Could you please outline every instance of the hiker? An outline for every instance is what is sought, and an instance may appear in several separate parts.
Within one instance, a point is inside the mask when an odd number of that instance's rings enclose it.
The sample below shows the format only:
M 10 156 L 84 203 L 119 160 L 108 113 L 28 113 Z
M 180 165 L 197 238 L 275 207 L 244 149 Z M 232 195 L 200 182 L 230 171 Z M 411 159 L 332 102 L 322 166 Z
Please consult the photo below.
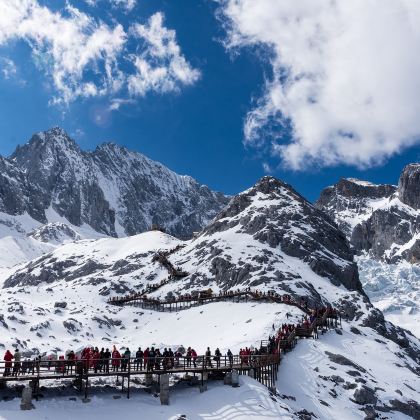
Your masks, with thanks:
M 112 354 L 111 353 L 112 358 L 112 363 L 111 361 L 112 367 L 114 372 L 119 370 L 120 364 L 121 355 L 119 351 L 116 348 L 114 344 Z
M 205 367 L 210 366 L 211 369 L 213 367 L 211 361 L 211 352 L 209 347 L 208 346 L 205 354 Z
M 10 371 L 12 367 L 12 361 L 14 357 L 12 353 L 8 350 L 7 350 L 4 357 L 5 365 L 4 376 L 8 376 L 10 375 Z
M 142 370 L 143 368 L 143 352 L 141 348 L 142 347 L 139 347 L 136 353 L 136 357 L 135 361 L 136 365 L 136 370 Z
M 16 349 L 14 355 L 14 359 L 15 361 L 13 369 L 13 375 L 17 376 L 20 370 L 21 366 L 21 354 L 18 349 Z

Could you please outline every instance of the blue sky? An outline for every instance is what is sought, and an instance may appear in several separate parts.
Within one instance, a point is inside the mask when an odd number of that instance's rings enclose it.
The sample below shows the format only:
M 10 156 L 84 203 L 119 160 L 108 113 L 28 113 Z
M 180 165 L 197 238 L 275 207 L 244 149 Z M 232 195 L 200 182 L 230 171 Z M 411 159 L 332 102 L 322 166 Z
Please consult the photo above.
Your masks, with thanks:
M 294 33 L 311 33 L 311 21 L 324 23 L 328 34 L 328 13 L 339 13 L 351 22 L 359 10 L 324 10 L 322 15 L 314 15 L 291 8 L 274 10 L 276 1 L 262 0 L 260 10 L 255 10 L 255 4 L 244 0 L 240 11 L 229 1 L 218 3 L 208 0 L 157 1 L 152 2 L 112 0 L 70 1 L 72 10 L 66 9 L 66 2 L 26 0 L 34 16 L 31 22 L 25 22 L 26 17 L 18 17 L 22 30 L 6 28 L 0 17 L 0 154 L 9 155 L 17 145 L 26 142 L 33 133 L 57 125 L 66 129 L 84 149 L 90 149 L 105 141 L 113 141 L 143 153 L 179 173 L 190 175 L 214 189 L 233 194 L 250 186 L 260 177 L 268 173 L 287 181 L 310 200 L 316 199 L 321 189 L 343 177 L 357 177 L 375 182 L 396 183 L 403 165 L 420 159 L 419 134 L 416 119 L 417 101 L 395 71 L 383 71 L 385 82 L 365 83 L 375 72 L 382 74 L 370 60 L 369 50 L 362 54 L 359 44 L 353 48 L 359 53 L 357 60 L 365 71 L 358 77 L 351 68 L 340 67 L 340 52 L 324 64 L 316 55 L 299 67 L 312 52 L 305 51 L 305 39 L 288 49 L 284 49 Z M 308 23 L 306 28 L 281 27 L 284 16 L 293 16 L 303 12 Z M 90 36 L 103 33 L 107 31 L 103 44 L 112 45 L 112 52 L 88 42 Z M 73 35 L 56 40 L 57 27 L 72 24 Z M 180 64 L 181 70 L 161 78 L 153 69 L 170 69 L 174 62 Z M 410 60 L 399 57 L 402 74 L 417 67 Z M 323 56 L 338 45 L 323 40 L 318 49 L 323 51 Z M 90 47 L 93 58 L 79 71 L 78 65 Z M 156 54 L 156 36 L 163 36 L 165 51 Z M 295 92 L 314 80 L 316 84 L 296 99 Z M 108 54 L 112 75 L 106 78 L 104 54 Z M 149 68 L 135 72 L 136 58 Z M 352 81 L 352 90 L 336 81 L 341 78 Z M 308 68 L 312 73 L 304 85 L 297 85 L 305 76 Z M 352 31 L 362 35 L 365 28 L 351 25 Z M 253 22 L 253 16 L 264 16 L 263 23 Z M 71 42 L 80 35 L 81 48 Z M 395 17 L 396 28 L 407 26 Z M 157 32 L 151 31 L 153 17 L 158 28 Z M 415 93 L 418 86 L 413 79 L 411 88 Z M 62 63 L 71 54 L 75 61 Z M 401 32 L 402 40 L 413 35 Z M 39 32 L 43 25 L 52 31 Z M 83 19 L 89 19 L 89 25 L 83 26 Z M 40 17 L 39 11 L 52 13 Z M 277 28 L 274 36 L 270 26 Z M 42 26 L 35 20 L 44 19 Z M 372 42 L 372 52 L 378 47 Z

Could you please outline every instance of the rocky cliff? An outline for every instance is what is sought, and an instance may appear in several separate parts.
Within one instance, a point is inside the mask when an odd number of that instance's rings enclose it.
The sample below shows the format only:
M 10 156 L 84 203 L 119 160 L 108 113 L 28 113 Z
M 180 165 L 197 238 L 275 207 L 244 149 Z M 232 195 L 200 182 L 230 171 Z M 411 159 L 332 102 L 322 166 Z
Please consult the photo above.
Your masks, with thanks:
M 403 260 L 416 264 L 420 262 L 420 164 L 410 164 L 404 168 L 399 180 L 398 187 L 390 185 L 377 185 L 362 181 L 351 179 L 342 179 L 336 184 L 323 190 L 316 206 L 330 215 L 344 231 L 356 252 L 366 252 L 375 259 L 393 263 Z
M 35 134 L 27 144 L 17 148 L 10 158 L 0 158 L 0 211 L 10 215 L 21 215 L 27 213 L 35 220 L 43 224 L 50 222 L 47 210 L 51 209 L 74 226 L 88 225 L 99 233 L 111 236 L 120 236 L 131 235 L 148 230 L 154 224 L 181 238 L 187 238 L 207 224 L 229 200 L 225 195 L 213 192 L 190 177 L 177 175 L 159 163 L 153 161 L 140 154 L 110 143 L 104 144 L 91 152 L 82 151 L 78 145 L 60 128 L 53 129 Z

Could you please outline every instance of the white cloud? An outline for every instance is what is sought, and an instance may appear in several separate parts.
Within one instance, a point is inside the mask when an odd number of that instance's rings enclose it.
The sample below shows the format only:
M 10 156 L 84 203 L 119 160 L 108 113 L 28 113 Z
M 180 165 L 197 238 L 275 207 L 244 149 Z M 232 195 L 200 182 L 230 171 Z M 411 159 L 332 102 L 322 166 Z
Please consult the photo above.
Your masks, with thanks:
M 343 163 L 363 167 L 383 162 L 386 158 L 418 142 L 420 138 L 420 54 L 420 2 L 411 0 L 359 0 L 345 1 L 323 0 L 220 0 L 222 20 L 228 29 L 228 47 L 261 46 L 269 49 L 268 59 L 273 73 L 267 78 L 264 93 L 246 119 L 244 130 L 246 143 L 266 147 L 268 141 L 274 155 L 278 155 L 287 166 L 296 169 L 305 169 L 310 165 L 331 166 Z M 284 137 L 285 126 L 291 127 L 293 135 L 292 140 Z
M 175 31 L 166 28 L 163 24 L 163 14 L 158 12 L 151 16 L 146 25 L 136 24 L 131 28 L 132 35 L 144 42 L 144 47 L 140 54 L 133 56 L 133 63 L 136 69 L 136 73 L 128 77 L 128 89 L 131 94 L 143 96 L 151 90 L 163 93 L 174 91 L 178 91 L 181 85 L 190 85 L 196 82 L 200 76 L 200 72 L 192 67 L 186 60 L 182 54 L 179 45 L 177 44 Z
M 112 6 L 116 7 L 120 7 L 126 10 L 126 11 L 130 11 L 136 6 L 137 0 L 107 0 Z M 96 6 L 100 0 L 84 0 L 91 6 Z
M 0 44 L 4 44 L 8 41 L 14 39 L 24 39 L 30 44 L 38 66 L 51 75 L 54 86 L 58 93 L 54 100 L 56 102 L 68 102 L 79 96 L 87 97 L 102 94 L 117 89 L 121 75 L 117 67 L 116 60 L 124 45 L 126 36 L 122 26 L 117 24 L 113 29 L 101 22 L 97 22 L 92 18 L 69 5 L 67 7 L 67 17 L 60 13 L 55 13 L 33 0 L 3 0 L 0 4 Z M 99 82 L 85 79 L 88 70 L 101 74 Z
M 132 30 L 127 33 L 121 24 L 117 22 L 111 26 L 90 16 L 67 3 L 65 10 L 54 12 L 36 0 L 0 0 L 0 46 L 5 45 L 10 41 L 18 39 L 26 41 L 31 47 L 34 61 L 38 68 L 48 75 L 56 93 L 51 103 L 66 104 L 80 97 L 90 97 L 128 93 L 142 96 L 147 91 L 153 90 L 159 92 L 177 91 L 181 85 L 188 85 L 198 79 L 199 72 L 191 67 L 182 54 L 176 40 L 175 32 L 163 27 L 163 14 L 157 13 L 150 18 L 148 25 L 134 25 Z M 127 49 L 127 40 L 131 35 L 137 41 L 139 53 L 134 57 Z M 135 0 L 110 0 L 114 4 L 124 4 L 128 7 L 134 6 Z M 130 75 L 126 72 L 127 62 L 134 66 L 135 73 Z
M 4 79 L 8 80 L 13 78 L 16 76 L 17 72 L 17 68 L 13 60 L 10 59 L 6 57 L 0 57 L 0 70 L 4 78 Z

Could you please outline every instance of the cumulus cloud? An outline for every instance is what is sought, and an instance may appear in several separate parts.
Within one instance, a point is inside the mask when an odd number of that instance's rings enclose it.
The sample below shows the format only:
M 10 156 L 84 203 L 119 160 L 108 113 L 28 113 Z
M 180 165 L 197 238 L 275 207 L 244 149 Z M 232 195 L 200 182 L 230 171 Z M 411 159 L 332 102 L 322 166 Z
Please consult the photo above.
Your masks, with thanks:
M 128 87 L 131 94 L 136 95 L 144 95 L 151 90 L 163 93 L 178 90 L 180 85 L 190 85 L 197 81 L 200 76 L 200 72 L 192 67 L 186 60 L 182 54 L 179 45 L 177 44 L 175 31 L 166 28 L 163 24 L 163 14 L 158 12 L 151 16 L 146 25 L 138 24 L 134 25 L 131 29 L 133 36 L 144 42 L 144 47 L 140 54 L 133 56 L 133 63 L 137 72 L 128 78 Z
M 24 40 L 31 46 L 34 61 L 38 68 L 48 74 L 56 92 L 52 102 L 66 104 L 80 97 L 90 97 L 128 93 L 132 95 L 144 95 L 145 91 L 151 90 L 165 92 L 178 89 L 179 85 L 191 84 L 197 77 L 198 71 L 193 69 L 184 58 L 176 41 L 175 32 L 164 27 L 162 14 L 152 15 L 148 25 L 134 25 L 132 30 L 126 31 L 120 23 L 114 22 L 111 26 L 79 10 L 68 3 L 64 10 L 54 12 L 47 7 L 40 4 L 38 0 L 0 0 L 0 46 L 16 39 Z M 139 51 L 133 56 L 127 50 L 127 39 L 134 35 Z M 109 0 L 114 4 L 123 2 L 126 6 L 135 5 L 135 0 Z M 134 74 L 127 73 L 127 64 L 134 65 Z
M 420 141 L 420 57 L 417 53 L 420 46 L 420 3 L 410 0 L 359 0 L 345 1 L 323 0 L 221 0 L 220 16 L 228 31 L 227 44 L 228 48 L 261 47 L 269 54 L 261 54 L 269 61 L 271 72 L 267 79 L 262 96 L 248 114 L 244 125 L 245 143 L 258 147 L 268 147 L 288 166 L 296 170 L 305 169 L 309 165 L 330 166 L 345 164 L 365 167 L 383 162 L 388 157 Z M 284 135 L 285 131 L 291 132 L 291 137 Z

